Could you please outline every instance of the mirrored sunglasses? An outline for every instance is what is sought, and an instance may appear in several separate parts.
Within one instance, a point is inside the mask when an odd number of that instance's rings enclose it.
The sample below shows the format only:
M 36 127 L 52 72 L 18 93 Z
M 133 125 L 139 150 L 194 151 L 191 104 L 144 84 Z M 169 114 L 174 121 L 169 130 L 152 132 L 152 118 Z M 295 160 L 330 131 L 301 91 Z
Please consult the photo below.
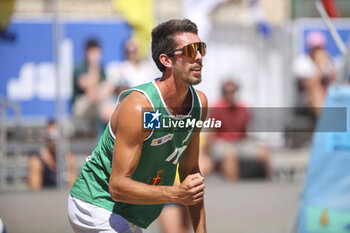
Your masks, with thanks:
M 184 56 L 191 57 L 191 58 L 195 58 L 197 54 L 197 50 L 198 51 L 200 52 L 202 56 L 205 56 L 206 52 L 206 44 L 203 42 L 195 42 L 197 43 L 193 43 L 186 45 L 182 48 L 173 50 L 165 54 L 170 55 L 171 55 L 177 51 L 182 51 Z

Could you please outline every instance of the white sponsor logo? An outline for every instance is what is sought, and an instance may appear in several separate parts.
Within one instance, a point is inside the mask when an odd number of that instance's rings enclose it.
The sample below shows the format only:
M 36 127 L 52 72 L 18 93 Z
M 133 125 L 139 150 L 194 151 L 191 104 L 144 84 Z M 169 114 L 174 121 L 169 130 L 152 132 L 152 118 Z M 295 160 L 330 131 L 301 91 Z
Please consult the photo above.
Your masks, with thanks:
M 163 144 L 171 140 L 172 140 L 172 139 L 174 135 L 175 134 L 168 134 L 164 136 L 159 138 L 155 139 L 152 140 L 151 146 L 158 146 Z

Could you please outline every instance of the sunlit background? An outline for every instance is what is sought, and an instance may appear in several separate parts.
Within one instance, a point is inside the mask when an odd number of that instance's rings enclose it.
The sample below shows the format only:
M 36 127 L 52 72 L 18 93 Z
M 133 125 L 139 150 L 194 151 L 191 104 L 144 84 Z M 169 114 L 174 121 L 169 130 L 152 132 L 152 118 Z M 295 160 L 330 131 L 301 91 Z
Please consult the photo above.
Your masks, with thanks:
M 345 0 L 114 0 L 0 0 L 0 128 L 0 218 L 9 233 L 72 232 L 67 218 L 67 200 L 72 169 L 77 173 L 94 148 L 114 104 L 104 93 L 115 94 L 119 89 L 153 80 L 161 75 L 151 58 L 150 49 L 150 32 L 158 23 L 175 18 L 189 18 L 198 25 L 200 39 L 207 43 L 207 53 L 203 60 L 202 83 L 195 87 L 207 94 L 211 108 L 220 97 L 222 84 L 230 78 L 239 86 L 235 97 L 247 107 L 256 108 L 276 108 L 282 112 L 291 111 L 287 118 L 277 122 L 272 120 L 262 122 L 268 125 L 280 124 L 277 132 L 266 132 L 248 129 L 248 136 L 268 148 L 270 175 L 260 175 L 253 170 L 262 167 L 243 164 L 248 173 L 234 180 L 226 179 L 219 167 L 206 175 L 206 195 L 205 199 L 208 232 L 269 233 L 296 232 L 309 160 L 313 150 L 313 126 L 319 115 L 313 108 L 305 114 L 295 111 L 294 107 L 323 107 L 324 97 L 316 100 L 304 93 L 308 87 L 301 87 L 309 71 L 304 58 L 309 53 L 312 46 L 323 46 L 329 57 L 335 77 L 328 84 L 350 79 L 344 64 L 350 32 L 350 1 Z M 101 67 L 106 85 L 96 90 L 95 113 L 87 118 L 74 114 L 75 78 L 76 68 L 85 60 L 85 42 L 90 39 L 97 41 L 101 50 Z M 30 157 L 39 152 L 48 139 L 47 121 L 54 120 L 59 128 L 55 134 L 57 159 L 51 166 L 56 172 L 56 187 L 31 187 L 29 183 Z M 138 49 L 135 58 L 136 68 L 129 69 L 128 56 L 125 47 L 131 37 L 135 45 L 129 49 Z M 157 220 L 145 232 L 162 232 Z M 321 18 L 321 11 L 317 9 L 317 2 L 331 19 Z M 259 125 L 258 117 L 252 116 L 251 125 Z M 315 226 L 315 232 L 332 232 Z M 69 151 L 73 155 L 74 164 L 66 155 Z M 350 224 L 350 211 L 344 218 Z M 320 88 L 326 93 L 328 85 L 324 85 Z M 336 37 L 332 36 L 330 28 L 334 28 Z M 350 155 L 349 147 L 347 147 L 345 154 Z M 313 38 L 309 34 L 319 32 Z M 206 134 L 202 138 L 206 144 Z M 303 98 L 307 99 L 303 106 Z

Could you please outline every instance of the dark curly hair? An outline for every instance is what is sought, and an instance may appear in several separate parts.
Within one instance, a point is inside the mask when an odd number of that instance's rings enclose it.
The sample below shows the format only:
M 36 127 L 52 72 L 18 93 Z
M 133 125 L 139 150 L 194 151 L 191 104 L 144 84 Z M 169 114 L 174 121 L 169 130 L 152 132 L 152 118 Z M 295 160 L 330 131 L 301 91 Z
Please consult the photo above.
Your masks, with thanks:
M 158 68 L 161 72 L 165 72 L 166 67 L 160 62 L 159 57 L 162 53 L 166 53 L 170 51 L 175 49 L 176 46 L 174 38 L 176 34 L 187 32 L 198 34 L 198 30 L 196 24 L 191 21 L 187 19 L 177 20 L 178 19 L 173 19 L 162 23 L 156 27 L 152 31 L 152 43 L 151 47 L 152 53 L 152 57 Z

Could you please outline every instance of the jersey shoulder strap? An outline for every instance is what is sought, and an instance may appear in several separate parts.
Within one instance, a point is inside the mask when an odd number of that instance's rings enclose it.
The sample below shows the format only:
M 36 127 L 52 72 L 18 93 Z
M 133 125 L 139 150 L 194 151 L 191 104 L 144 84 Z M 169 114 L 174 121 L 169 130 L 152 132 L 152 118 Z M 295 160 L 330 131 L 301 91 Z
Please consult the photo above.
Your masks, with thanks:
M 122 101 L 130 94 L 134 91 L 138 91 L 145 95 L 146 99 L 147 98 L 151 105 L 154 109 L 157 108 L 164 107 L 160 98 L 159 97 L 154 81 L 136 86 L 122 92 L 120 95 L 118 100 L 117 105 Z

